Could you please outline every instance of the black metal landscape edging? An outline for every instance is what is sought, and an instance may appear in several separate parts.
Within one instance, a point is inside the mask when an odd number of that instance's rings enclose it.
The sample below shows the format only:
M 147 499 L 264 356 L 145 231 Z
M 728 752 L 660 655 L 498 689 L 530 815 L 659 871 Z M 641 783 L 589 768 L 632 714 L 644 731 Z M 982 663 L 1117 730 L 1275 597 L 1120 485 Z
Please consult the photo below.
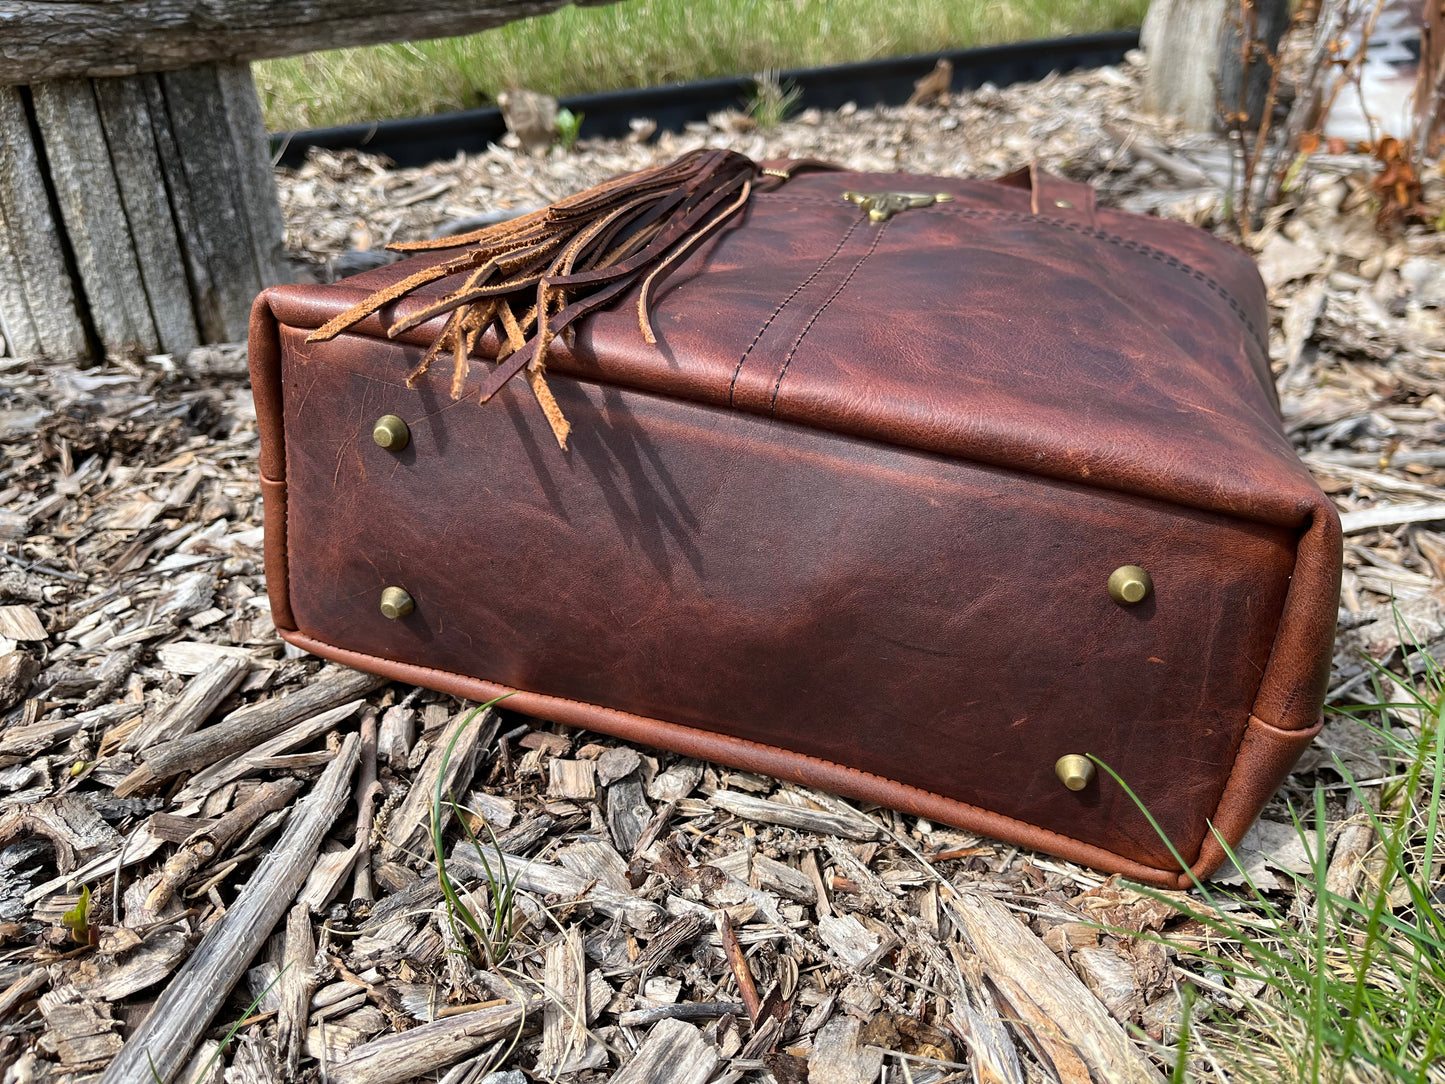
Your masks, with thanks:
M 989 82 L 999 86 L 1040 79 L 1051 73 L 1119 63 L 1138 42 L 1138 30 L 1129 30 L 780 72 L 779 82 L 800 92 L 796 108 L 836 109 L 851 101 L 862 107 L 903 104 L 912 92 L 914 81 L 931 71 L 940 58 L 953 63 L 953 90 L 967 90 Z M 491 107 L 434 115 L 272 135 L 272 155 L 279 165 L 300 166 L 309 148 L 358 149 L 385 155 L 401 166 L 419 166 L 454 156 L 459 151 L 482 152 L 506 132 L 498 108 Z M 680 131 L 689 122 L 704 121 L 711 112 L 742 108 L 755 91 L 752 77 L 736 77 L 575 96 L 561 100 L 564 106 L 584 116 L 581 138 L 617 138 L 629 135 L 631 119 L 644 116 L 656 121 L 659 131 Z

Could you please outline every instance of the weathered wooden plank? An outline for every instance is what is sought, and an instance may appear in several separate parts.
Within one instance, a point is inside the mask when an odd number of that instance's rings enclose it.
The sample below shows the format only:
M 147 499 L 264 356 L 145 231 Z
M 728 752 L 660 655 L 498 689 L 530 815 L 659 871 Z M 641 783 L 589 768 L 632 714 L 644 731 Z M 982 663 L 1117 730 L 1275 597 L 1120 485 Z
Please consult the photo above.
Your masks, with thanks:
M 159 79 L 192 206 L 194 234 L 186 240 L 200 247 L 210 272 L 213 304 L 223 326 L 223 338 L 234 342 L 245 338 L 251 303 L 263 285 L 256 261 L 239 178 L 240 168 L 215 66 L 199 66 L 165 73 Z
M 435 0 L 421 5 L 400 0 L 153 0 L 75 0 L 48 3 L 0 0 L 0 84 L 21 84 L 70 76 L 111 76 L 172 69 L 207 62 L 252 59 L 403 40 L 454 36 L 545 13 L 566 5 L 564 0 Z
M 159 162 L 148 104 L 140 77 L 93 80 L 93 86 L 130 235 L 162 352 L 183 356 L 200 343 L 176 229 Z
M 10 280 L 24 294 L 37 352 L 55 358 L 69 359 L 86 355 L 88 348 L 86 332 L 77 308 L 73 284 L 67 267 L 34 141 L 34 135 L 21 91 L 0 85 L 0 220 L 0 229 L 14 258 L 16 279 Z M 6 306 L 8 335 L 13 334 L 12 347 L 24 342 L 18 317 L 12 321 L 8 314 L 14 302 L 0 301 Z M 8 275 L 0 265 L 0 278 Z
M 289 823 L 282 837 L 242 888 L 229 909 L 208 932 L 103 1075 L 103 1084 L 153 1084 L 154 1080 L 169 1082 L 186 1063 L 192 1050 L 304 882 L 323 837 L 349 799 L 351 778 L 359 758 L 359 738 L 351 734 Z
M 201 242 L 197 223 L 201 213 L 193 197 L 172 127 L 169 109 L 158 75 L 148 74 L 138 77 L 137 82 L 146 100 L 162 181 L 166 188 L 176 225 L 185 272 L 189 282 L 192 307 L 201 337 L 206 342 L 225 341 L 227 329 L 204 246 Z
M 93 89 L 87 80 L 59 80 L 32 86 L 32 98 L 53 185 L 91 319 L 104 350 L 117 354 L 159 352 L 159 340 L 147 305 L 144 286 L 111 163 Z
M 270 160 L 269 140 L 248 61 L 217 64 L 216 76 L 238 167 L 236 174 L 259 277 L 263 287 L 283 281 L 288 277 L 284 246 L 284 222 Z
M 12 232 L 5 217 L 3 201 L 0 201 L 0 356 L 14 356 L 23 357 L 39 355 L 42 349 L 38 331 L 34 324 L 24 290 L 18 258 L 11 241 Z M 0 134 L 0 140 L 6 139 L 6 134 Z

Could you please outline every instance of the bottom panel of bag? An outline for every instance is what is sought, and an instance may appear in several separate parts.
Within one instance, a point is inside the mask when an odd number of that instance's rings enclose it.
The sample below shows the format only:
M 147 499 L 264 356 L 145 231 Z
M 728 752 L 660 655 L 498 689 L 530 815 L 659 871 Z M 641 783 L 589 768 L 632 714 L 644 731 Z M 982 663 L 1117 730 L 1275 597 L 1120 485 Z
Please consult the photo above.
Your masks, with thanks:
M 315 655 L 412 685 L 418 685 L 479 702 L 506 695 L 509 710 L 825 790 L 1024 846 L 1158 887 L 1185 888 L 1214 871 L 1226 856 L 1217 839 L 1209 837 L 1200 858 L 1186 872 L 1176 862 L 1159 869 L 1061 834 L 839 764 L 766 745 L 511 688 L 465 676 L 364 655 L 321 642 L 297 632 L 282 631 L 284 639 Z M 1285 733 L 1251 718 L 1240 761 L 1221 811 L 1230 823 L 1216 826 L 1225 843 L 1236 845 L 1262 805 L 1321 727 Z
M 831 788 L 856 795 L 873 779 L 998 817 L 997 834 L 1113 868 L 1170 869 L 1178 862 L 1127 793 L 1102 771 L 1077 792 L 1062 784 L 1054 765 L 1065 754 L 1095 755 L 1129 784 L 1189 864 L 1197 860 L 1242 744 L 1294 564 L 1295 533 L 1158 502 L 953 460 L 685 402 L 559 378 L 553 388 L 574 429 L 569 451 L 560 452 L 525 389 L 507 388 L 486 406 L 449 398 L 445 373 L 405 386 L 420 351 L 355 335 L 316 345 L 280 328 L 285 429 L 285 506 L 279 579 L 302 642 L 545 698 L 551 718 L 565 702 L 652 722 L 659 735 L 708 735 L 720 760 L 743 763 L 741 749 L 766 748 L 790 777 L 823 762 L 857 774 Z M 1128 564 L 1147 568 L 1153 587 L 1140 602 L 1118 602 L 1107 589 L 1111 571 Z M 406 425 L 405 447 L 379 447 L 372 428 L 387 414 Z

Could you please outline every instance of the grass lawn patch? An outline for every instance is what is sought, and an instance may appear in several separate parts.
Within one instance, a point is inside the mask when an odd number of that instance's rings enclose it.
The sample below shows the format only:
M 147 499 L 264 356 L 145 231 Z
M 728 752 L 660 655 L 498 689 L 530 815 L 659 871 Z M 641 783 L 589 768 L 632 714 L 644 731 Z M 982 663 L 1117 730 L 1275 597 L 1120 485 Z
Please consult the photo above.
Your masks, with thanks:
M 502 89 L 521 87 L 558 96 L 790 68 L 815 66 L 1138 26 L 1148 0 L 895 0 L 884 5 L 873 0 L 628 0 L 596 8 L 570 8 L 468 36 L 325 52 L 258 63 L 253 67 L 268 126 L 275 131 L 435 113 L 490 104 Z

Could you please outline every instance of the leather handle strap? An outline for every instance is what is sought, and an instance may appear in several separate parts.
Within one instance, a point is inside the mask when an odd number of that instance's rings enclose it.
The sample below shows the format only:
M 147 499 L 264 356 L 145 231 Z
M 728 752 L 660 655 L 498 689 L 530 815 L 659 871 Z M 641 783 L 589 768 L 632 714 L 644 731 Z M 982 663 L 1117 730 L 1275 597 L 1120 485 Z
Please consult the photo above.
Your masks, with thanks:
M 842 171 L 843 167 L 819 159 L 805 158 L 783 158 L 764 160 L 757 163 L 759 178 L 755 186 L 756 191 L 770 191 L 781 185 L 799 173 L 806 172 L 835 172 Z
M 1096 199 L 1093 188 L 1086 184 L 1065 179 L 1042 169 L 1036 162 L 998 178 L 998 183 L 1029 190 L 1031 194 L 1031 209 L 1033 214 L 1081 222 L 1091 226 L 1095 224 Z M 770 191 L 802 172 L 840 172 L 843 167 L 818 159 L 806 158 L 780 158 L 758 162 L 759 179 L 755 187 L 757 191 Z
M 1035 162 L 1027 166 L 998 178 L 997 182 L 1031 191 L 1031 209 L 1034 214 L 1077 221 L 1094 225 L 1096 207 L 1094 190 L 1089 185 L 1059 177 L 1044 170 Z

